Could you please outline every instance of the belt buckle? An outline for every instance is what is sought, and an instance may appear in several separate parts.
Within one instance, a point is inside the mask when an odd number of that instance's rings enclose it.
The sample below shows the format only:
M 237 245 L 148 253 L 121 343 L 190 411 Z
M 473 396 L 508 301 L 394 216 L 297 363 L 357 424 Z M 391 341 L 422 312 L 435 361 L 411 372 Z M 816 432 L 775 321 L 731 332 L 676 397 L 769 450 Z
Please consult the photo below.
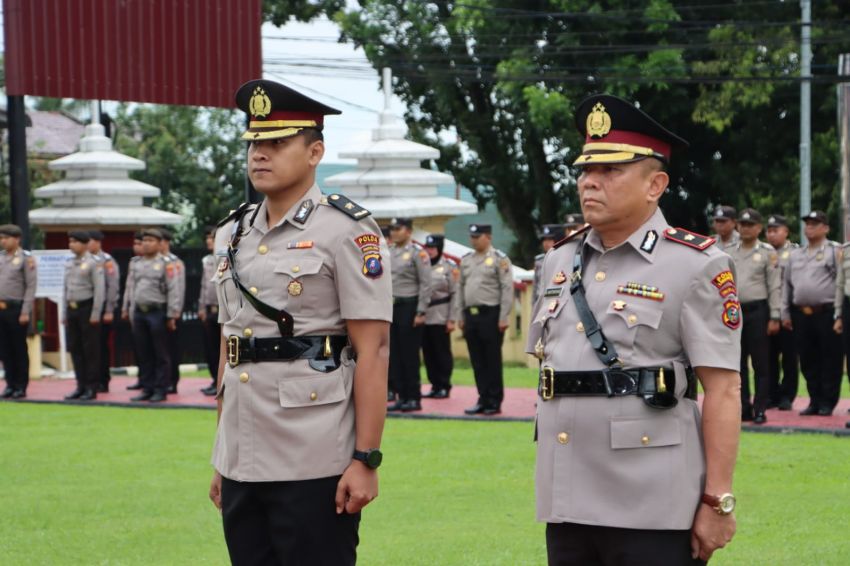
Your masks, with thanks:
M 804 315 L 809 316 L 810 316 L 814 313 L 814 309 L 810 306 L 803 306 L 805 307 L 801 307 L 801 311 Z
M 74 301 L 70 301 L 68 304 L 70 308 L 75 310 L 78 309 L 78 303 Z
M 554 398 L 554 378 L 555 370 L 551 367 L 542 367 L 541 393 L 542 400 L 547 401 Z
M 0 301 L 0 310 L 5 310 L 8 308 L 8 304 L 4 301 Z
M 227 361 L 231 368 L 235 368 L 240 363 L 239 354 L 239 350 L 240 338 L 234 335 L 230 335 L 227 340 Z
M 145 314 L 149 312 L 150 308 L 146 305 L 139 305 L 138 308 L 141 312 L 145 313 Z
M 479 308 L 476 306 L 472 306 L 474 307 L 470 307 L 470 314 L 473 315 L 478 315 L 479 313 Z

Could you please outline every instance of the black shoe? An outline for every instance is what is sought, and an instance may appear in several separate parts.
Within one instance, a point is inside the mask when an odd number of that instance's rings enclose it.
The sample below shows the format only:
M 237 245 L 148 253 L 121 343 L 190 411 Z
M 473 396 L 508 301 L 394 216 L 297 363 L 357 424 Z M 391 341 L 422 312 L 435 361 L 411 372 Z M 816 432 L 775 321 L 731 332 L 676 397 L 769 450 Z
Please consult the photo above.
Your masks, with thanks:
M 400 410 L 403 412 L 407 412 L 420 411 L 422 410 L 421 402 L 418 400 L 409 400 L 404 402 L 401 406 Z
M 126 387 L 126 390 L 141 390 L 142 388 L 142 386 L 140 382 L 137 382 L 134 384 Z
M 436 399 L 444 399 L 449 398 L 450 394 L 448 389 L 433 389 L 423 397 L 429 398 Z
M 130 400 L 135 402 L 138 401 L 147 401 L 151 399 L 154 394 L 153 392 L 149 391 L 144 391 L 144 392 L 137 396 L 131 398 Z
M 26 391 L 24 390 L 18 389 L 13 392 L 11 397 L 14 399 L 19 399 L 26 398 Z
M 94 400 L 97 398 L 97 394 L 94 390 L 90 389 L 87 389 L 83 394 L 79 396 L 79 400 L 84 401 Z
M 176 385 L 172 385 L 168 387 L 167 392 L 167 393 L 172 394 L 176 394 L 177 392 L 177 387 Z
M 755 424 L 761 425 L 767 422 L 766 416 L 764 412 L 757 412 L 754 417 L 753 422 Z
M 770 401 L 767 406 L 766 409 L 771 409 L 778 408 L 780 404 L 780 402 L 778 401 Z
M 810 405 L 803 410 L 799 412 L 799 415 L 804 416 L 809 416 L 818 414 L 818 408 L 812 405 Z
M 207 387 L 200 390 L 204 395 L 209 396 L 213 396 L 217 395 L 217 388 L 212 385 Z
M 744 421 L 752 421 L 753 419 L 753 412 L 751 407 L 747 408 L 743 408 L 742 413 L 741 420 Z
M 846 428 L 850 429 L 850 421 L 849 421 L 845 423 L 845 428 Z
M 485 408 L 482 404 L 478 403 L 464 410 L 464 414 L 471 415 L 484 413 Z
M 781 411 L 790 411 L 792 408 L 792 403 L 790 400 L 786 399 L 782 399 L 779 403 L 777 408 Z
M 166 394 L 160 391 L 155 392 L 149 397 L 148 402 L 155 403 L 162 402 L 167 400 Z
M 391 405 L 387 406 L 387 411 L 390 412 L 398 411 L 402 411 L 406 403 L 404 400 L 398 399 Z
M 108 393 L 109 391 L 109 385 L 107 384 L 98 384 L 95 389 L 96 394 L 97 393 Z
M 483 410 L 483 414 L 488 416 L 493 415 L 501 414 L 501 410 L 500 407 L 496 406 L 490 406 L 492 407 L 488 407 Z
M 824 408 L 820 408 L 819 410 L 818 408 L 817 415 L 820 416 L 832 416 L 833 412 L 833 409 Z
M 388 390 L 387 395 L 387 403 L 391 403 L 396 401 L 397 400 L 396 395 L 393 391 Z
M 65 396 L 64 399 L 67 400 L 75 400 L 80 398 L 85 392 L 84 390 L 78 388 L 73 392 L 70 394 Z
M 7 387 L 3 392 L 1 396 L 0 397 L 5 398 L 11 398 L 16 390 L 11 387 Z

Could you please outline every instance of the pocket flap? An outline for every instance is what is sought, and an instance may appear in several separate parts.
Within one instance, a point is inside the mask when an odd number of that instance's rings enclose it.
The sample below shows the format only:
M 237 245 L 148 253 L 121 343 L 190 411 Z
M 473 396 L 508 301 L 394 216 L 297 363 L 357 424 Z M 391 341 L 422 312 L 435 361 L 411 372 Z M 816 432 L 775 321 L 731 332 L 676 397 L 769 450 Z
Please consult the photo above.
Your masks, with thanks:
M 284 378 L 279 381 L 279 395 L 281 407 L 292 408 L 325 405 L 339 402 L 345 399 L 346 393 L 341 374 L 337 373 L 327 375 L 320 375 L 303 378 Z
M 663 310 L 659 302 L 638 298 L 623 297 L 614 300 L 609 303 L 606 313 L 610 315 L 618 316 L 624 321 L 629 328 L 640 325 L 648 326 L 654 329 L 658 328 L 663 314 Z
M 318 257 L 299 256 L 298 254 L 292 254 L 291 257 L 277 263 L 274 269 L 274 273 L 280 273 L 288 275 L 293 278 L 297 278 L 302 276 L 315 274 L 319 272 L 323 263 L 322 259 Z
M 681 444 L 682 440 L 679 421 L 675 418 L 655 418 L 651 419 L 611 419 L 611 449 L 646 448 L 676 445 Z

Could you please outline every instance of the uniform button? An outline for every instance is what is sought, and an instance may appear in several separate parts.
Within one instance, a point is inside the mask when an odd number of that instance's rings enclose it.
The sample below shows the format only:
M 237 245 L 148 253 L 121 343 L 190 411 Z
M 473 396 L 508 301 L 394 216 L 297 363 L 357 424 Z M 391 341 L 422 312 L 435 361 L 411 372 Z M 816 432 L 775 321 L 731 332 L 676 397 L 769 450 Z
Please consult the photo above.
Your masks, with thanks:
M 584 332 L 585 328 L 582 322 L 578 322 L 576 325 L 576 331 L 579 332 Z
M 239 379 L 241 383 L 247 383 L 249 380 L 249 376 L 247 372 L 244 372 L 239 375 Z
M 636 323 L 638 319 L 636 315 L 633 314 L 628 316 L 628 321 L 630 324 L 634 324 Z
M 310 395 L 310 400 L 313 401 L 317 400 L 318 396 L 316 392 L 311 392 Z
M 600 282 L 605 281 L 605 272 L 603 271 L 597 271 L 596 274 L 596 280 Z
M 567 444 L 569 441 L 569 434 L 566 432 L 562 432 L 558 434 L 557 438 L 559 443 L 562 444 Z
M 265 255 L 269 250 L 268 246 L 264 244 L 263 244 L 258 247 L 258 253 L 262 255 Z
M 292 268 L 293 273 L 297 273 L 300 272 L 301 269 L 299 265 L 294 265 Z
M 646 446 L 649 445 L 650 441 L 650 439 L 648 436 L 644 435 L 643 437 L 642 435 L 641 441 L 642 445 Z
M 258 293 L 258 289 L 255 287 L 250 287 L 249 291 L 254 295 L 257 295 Z
M 250 338 L 253 334 L 253 332 L 251 328 L 245 328 L 243 331 L 243 336 Z

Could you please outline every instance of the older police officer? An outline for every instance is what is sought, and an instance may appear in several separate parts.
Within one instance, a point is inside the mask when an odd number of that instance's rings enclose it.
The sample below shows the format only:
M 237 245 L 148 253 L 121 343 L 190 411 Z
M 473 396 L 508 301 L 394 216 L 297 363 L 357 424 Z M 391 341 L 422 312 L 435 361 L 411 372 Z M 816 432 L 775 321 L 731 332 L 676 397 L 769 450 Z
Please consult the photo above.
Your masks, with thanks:
M 740 314 L 731 259 L 714 245 L 713 239 L 669 226 L 657 205 L 670 180 L 664 169 L 674 147 L 687 144 L 627 101 L 608 95 L 594 95 L 577 107 L 576 123 L 586 142 L 577 161 L 579 198 L 589 227 L 577 232 L 546 255 L 542 271 L 543 293 L 533 313 L 528 348 L 542 360 L 536 430 L 538 439 L 536 482 L 538 519 L 546 522 L 549 564 L 633 564 L 674 565 L 699 563 L 732 538 L 735 528 L 732 482 L 740 424 Z M 705 389 L 702 424 L 695 398 L 694 372 Z
M 250 115 L 249 129 L 242 138 L 250 142 L 247 165 L 251 183 L 265 198 L 260 205 L 243 205 L 222 223 L 216 234 L 215 253 L 218 260 L 216 279 L 224 358 L 219 373 L 219 422 L 212 460 L 215 470 L 209 496 L 222 511 L 226 543 L 233 564 L 347 565 L 355 563 L 360 510 L 378 495 L 379 450 L 385 414 L 389 332 L 392 317 L 391 284 L 386 245 L 381 241 L 379 228 L 367 211 L 340 195 L 323 195 L 316 183 L 316 169 L 324 153 L 322 130 L 324 115 L 340 113 L 281 84 L 255 79 L 242 86 L 235 95 L 238 107 Z

